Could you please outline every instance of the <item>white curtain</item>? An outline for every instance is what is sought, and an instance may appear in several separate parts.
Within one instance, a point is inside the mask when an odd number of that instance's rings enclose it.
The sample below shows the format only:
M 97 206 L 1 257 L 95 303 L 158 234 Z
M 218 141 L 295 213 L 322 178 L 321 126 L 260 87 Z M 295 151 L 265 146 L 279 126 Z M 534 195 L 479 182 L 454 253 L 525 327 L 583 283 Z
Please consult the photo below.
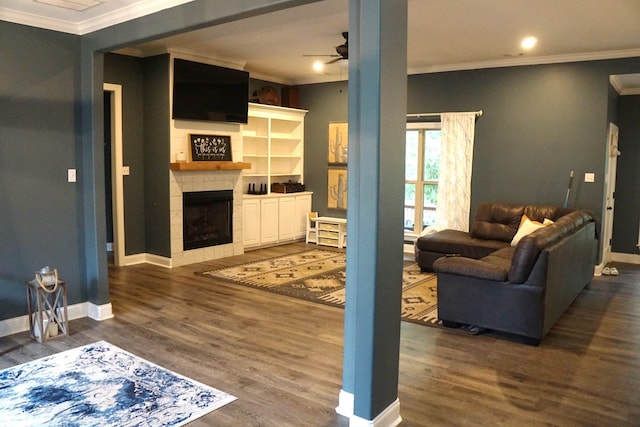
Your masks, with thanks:
M 471 186 L 473 151 L 476 113 L 441 113 L 441 153 L 436 216 L 436 229 L 452 229 L 464 231 L 469 231 L 470 196 Z

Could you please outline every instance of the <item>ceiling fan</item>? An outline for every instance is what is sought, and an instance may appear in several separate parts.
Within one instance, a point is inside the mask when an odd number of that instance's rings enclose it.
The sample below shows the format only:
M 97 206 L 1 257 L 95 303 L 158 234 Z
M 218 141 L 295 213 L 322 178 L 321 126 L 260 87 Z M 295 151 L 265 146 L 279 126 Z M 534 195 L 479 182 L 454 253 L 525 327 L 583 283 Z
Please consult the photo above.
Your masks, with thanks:
M 316 55 L 306 54 L 302 56 L 309 57 L 316 57 L 325 56 L 332 57 L 336 58 L 327 62 L 326 61 L 326 65 L 335 63 L 342 60 L 348 60 L 348 32 L 344 31 L 346 32 L 342 32 L 342 35 L 345 40 L 344 43 L 335 47 L 336 54 L 324 54 Z

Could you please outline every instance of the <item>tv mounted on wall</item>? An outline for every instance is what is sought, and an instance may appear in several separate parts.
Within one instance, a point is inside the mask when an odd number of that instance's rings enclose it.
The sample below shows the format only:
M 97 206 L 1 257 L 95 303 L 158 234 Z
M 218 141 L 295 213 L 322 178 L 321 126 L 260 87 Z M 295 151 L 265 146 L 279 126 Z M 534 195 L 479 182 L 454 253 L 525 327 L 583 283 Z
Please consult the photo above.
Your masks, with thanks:
M 172 119 L 222 122 L 247 123 L 248 111 L 249 72 L 205 64 L 174 58 L 173 98 Z

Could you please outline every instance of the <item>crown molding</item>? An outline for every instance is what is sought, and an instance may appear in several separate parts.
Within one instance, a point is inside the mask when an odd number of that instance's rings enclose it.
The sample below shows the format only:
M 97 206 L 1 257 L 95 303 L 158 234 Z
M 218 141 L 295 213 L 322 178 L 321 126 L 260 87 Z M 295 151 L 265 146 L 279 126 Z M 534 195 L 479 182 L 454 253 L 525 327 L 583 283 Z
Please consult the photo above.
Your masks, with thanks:
M 509 58 L 487 61 L 467 62 L 463 63 L 418 67 L 412 67 L 408 69 L 408 75 L 426 74 L 442 72 L 461 71 L 480 69 L 512 67 L 520 66 L 535 65 L 603 60 L 636 57 L 640 57 L 640 48 L 635 49 L 580 53 L 576 54 L 556 55 L 533 57 L 526 57 Z M 293 84 L 309 84 L 329 82 L 347 80 L 348 76 L 338 76 L 325 74 L 303 79 L 297 80 Z M 640 88 L 622 89 L 615 88 L 620 95 L 633 95 L 640 94 Z
M 178 58 L 200 62 L 234 69 L 245 70 L 246 62 L 228 58 L 225 58 L 196 51 L 184 49 L 167 49 L 162 47 L 154 50 L 144 50 L 133 48 L 124 48 L 113 51 L 114 53 L 141 58 L 167 53 Z M 297 83 L 291 80 L 263 73 L 258 73 L 250 71 L 250 78 L 268 81 L 285 85 L 292 85 Z
M 619 95 L 623 96 L 630 95 L 640 95 L 640 87 L 630 87 L 626 88 L 618 75 L 613 75 L 608 78 L 611 84 Z
M 124 22 L 135 19 L 190 2 L 194 0 L 145 0 L 87 20 L 76 22 L 56 19 L 0 7 L 0 20 L 72 34 L 77 35 L 82 35 Z
M 410 68 L 407 74 L 420 74 L 478 69 L 508 67 L 516 66 L 537 65 L 560 63 L 576 62 L 600 60 L 636 57 L 640 57 L 640 48 L 635 49 L 619 50 L 570 54 L 533 57 L 525 57 L 509 58 L 487 61 L 470 62 L 464 63 Z
M 95 31 L 114 25 L 148 15 L 193 1 L 194 0 L 156 0 L 152 1 L 142 1 L 114 11 L 110 13 L 91 19 L 84 21 L 79 24 L 80 35 L 86 34 Z
M 172 48 L 168 49 L 160 49 L 152 53 L 155 55 L 162 53 L 168 53 L 173 57 L 188 60 L 229 68 L 240 70 L 245 70 L 246 61 L 218 56 L 187 49 L 181 49 Z M 147 51 L 144 56 L 150 56 Z
M 622 95 L 624 88 L 622 83 L 617 75 L 611 75 L 609 78 L 610 83 L 619 95 Z
M 72 22 L 54 19 L 33 14 L 0 7 L 0 20 L 14 23 L 24 25 L 62 32 L 76 35 L 80 35 L 78 25 Z

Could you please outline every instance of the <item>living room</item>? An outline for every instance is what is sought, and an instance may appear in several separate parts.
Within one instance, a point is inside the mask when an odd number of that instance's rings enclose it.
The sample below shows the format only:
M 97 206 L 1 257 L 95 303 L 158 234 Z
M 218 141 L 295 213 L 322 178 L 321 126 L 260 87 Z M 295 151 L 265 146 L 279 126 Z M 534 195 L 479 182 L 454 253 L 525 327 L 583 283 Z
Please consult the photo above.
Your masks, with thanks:
M 2 252 L 7 268 L 2 273 L 3 322 L 24 315 L 24 282 L 36 266 L 51 264 L 59 267 L 69 282 L 87 284 L 70 289 L 70 302 L 75 303 L 89 301 L 98 306 L 110 302 L 105 265 L 98 261 L 104 254 L 98 242 L 105 240 L 101 232 L 95 232 L 103 202 L 92 194 L 101 192 L 97 181 L 81 178 L 100 175 L 102 166 L 98 155 L 76 131 L 89 127 L 92 117 L 79 107 L 84 101 L 80 89 L 87 90 L 86 63 L 81 61 L 83 38 L 23 27 L 2 22 L 3 40 L 12 40 L 11 65 L 2 66 L 6 89 L 7 108 L 4 113 L 3 140 L 16 143 L 3 145 L 2 181 L 16 183 L 5 190 L 8 221 L 4 221 Z M 617 97 L 609 84 L 609 76 L 636 73 L 640 70 L 638 57 L 605 60 L 415 75 L 409 76 L 408 112 L 468 111 L 482 109 L 486 114 L 477 121 L 476 136 L 477 151 L 473 187 L 473 205 L 484 200 L 527 201 L 533 203 L 563 203 L 569 171 L 574 170 L 580 177 L 587 172 L 596 173 L 596 183 L 590 184 L 576 179 L 570 204 L 601 212 L 607 123 L 617 115 L 620 121 L 637 108 L 632 96 Z M 337 217 L 340 213 L 326 209 L 326 164 L 312 159 L 325 159 L 327 124 L 333 121 L 344 121 L 347 115 L 346 82 L 300 86 L 302 105 L 311 112 L 306 122 L 307 135 L 305 184 L 314 191 L 314 209 Z M 634 238 L 638 216 L 633 196 L 637 187 L 633 161 L 637 148 L 632 139 L 625 142 L 621 133 L 617 211 L 626 218 L 614 228 L 614 251 L 635 256 Z M 138 219 L 153 215 L 155 187 L 143 188 L 139 185 L 130 198 L 146 198 L 143 211 L 133 212 Z M 145 251 L 153 252 L 155 233 L 126 234 Z M 78 189 L 59 179 L 60 169 L 80 168 Z M 126 44 L 125 36 L 116 36 L 111 29 L 105 36 L 115 37 L 110 47 Z M 51 254 L 51 248 L 65 247 L 61 253 Z M 35 52 L 27 57 L 22 53 L 27 50 Z M 612 107 L 619 102 L 623 107 L 617 110 Z M 34 155 L 39 164 L 33 168 Z

